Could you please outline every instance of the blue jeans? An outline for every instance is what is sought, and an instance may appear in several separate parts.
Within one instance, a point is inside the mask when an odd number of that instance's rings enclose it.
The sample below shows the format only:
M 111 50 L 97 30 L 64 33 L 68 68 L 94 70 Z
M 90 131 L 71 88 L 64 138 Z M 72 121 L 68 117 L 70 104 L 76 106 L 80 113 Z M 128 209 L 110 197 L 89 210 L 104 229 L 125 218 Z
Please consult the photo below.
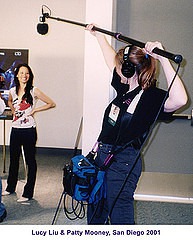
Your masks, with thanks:
M 3 203 L 1 202 L 2 200 L 2 181 L 0 177 L 0 218 L 2 216 L 5 211 L 5 207 Z
M 132 147 L 128 147 L 119 153 L 114 156 L 113 162 L 110 166 L 106 171 L 106 179 L 107 193 L 107 197 L 97 205 L 89 205 L 87 212 L 87 220 L 88 224 L 107 224 L 107 223 L 115 225 L 117 224 L 121 225 L 126 224 L 135 224 L 134 219 L 134 205 L 133 207 L 134 200 L 133 196 L 141 173 L 142 167 L 142 162 L 140 157 L 139 157 L 135 166 L 129 175 L 128 175 L 135 161 L 138 151 Z M 108 155 L 113 145 L 101 144 L 97 153 L 96 161 L 99 166 L 101 166 Z M 119 192 L 127 176 L 126 183 L 120 193 Z M 106 220 L 109 219 L 109 221 Z

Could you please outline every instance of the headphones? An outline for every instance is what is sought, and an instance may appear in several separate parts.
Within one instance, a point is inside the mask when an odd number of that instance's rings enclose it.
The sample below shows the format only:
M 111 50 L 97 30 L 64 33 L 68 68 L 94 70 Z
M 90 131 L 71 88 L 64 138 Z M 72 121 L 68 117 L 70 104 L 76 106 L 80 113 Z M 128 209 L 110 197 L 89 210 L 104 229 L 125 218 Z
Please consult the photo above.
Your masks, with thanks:
M 124 48 L 123 57 L 123 62 L 121 71 L 124 77 L 125 76 L 126 78 L 130 78 L 135 74 L 136 68 L 135 70 L 135 66 L 129 59 L 129 57 L 131 50 L 132 45 L 129 45 Z

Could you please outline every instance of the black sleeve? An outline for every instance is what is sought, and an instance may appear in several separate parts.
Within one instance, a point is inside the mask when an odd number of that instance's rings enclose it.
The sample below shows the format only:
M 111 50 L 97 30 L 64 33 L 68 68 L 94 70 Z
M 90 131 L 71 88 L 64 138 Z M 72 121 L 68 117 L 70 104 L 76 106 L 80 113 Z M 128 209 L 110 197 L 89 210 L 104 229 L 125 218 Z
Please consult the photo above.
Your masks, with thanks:
M 172 121 L 173 119 L 172 115 L 173 115 L 175 111 L 169 112 L 165 112 L 164 110 L 164 106 L 165 102 L 167 99 L 166 95 L 168 95 L 168 92 L 165 91 L 165 95 L 163 99 L 162 105 L 163 105 L 158 118 L 159 121 L 163 121 L 167 122 L 168 121 Z
M 173 115 L 175 112 L 176 111 L 170 112 L 164 112 L 164 106 L 163 109 L 160 113 L 158 120 L 161 121 L 169 122 L 173 120 Z
M 174 112 L 164 112 L 164 105 L 168 95 L 167 91 L 154 87 L 152 87 L 148 89 L 144 94 L 145 99 L 144 99 L 142 107 L 149 116 L 150 117 L 143 116 L 148 119 L 149 122 L 153 121 L 151 120 L 157 118 L 157 120 L 162 121 L 168 121 L 172 120 L 172 116 Z M 158 113 L 158 117 L 157 115 Z

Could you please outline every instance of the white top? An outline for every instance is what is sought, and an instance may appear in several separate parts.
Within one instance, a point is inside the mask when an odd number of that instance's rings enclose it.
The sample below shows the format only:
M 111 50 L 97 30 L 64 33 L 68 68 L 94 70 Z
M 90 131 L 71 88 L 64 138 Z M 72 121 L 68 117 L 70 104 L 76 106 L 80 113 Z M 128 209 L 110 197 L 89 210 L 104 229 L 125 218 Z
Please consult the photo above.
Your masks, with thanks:
M 27 128 L 36 127 L 36 123 L 34 117 L 32 116 L 30 116 L 30 114 L 35 106 L 36 102 L 36 98 L 34 96 L 34 86 L 33 88 L 30 92 L 32 96 L 33 100 L 33 105 L 30 105 L 30 104 L 25 101 L 27 100 L 18 99 L 18 97 L 16 93 L 16 87 L 14 87 L 10 89 L 10 93 L 12 96 L 12 103 L 15 110 L 15 114 L 12 123 L 12 127 L 17 128 Z
M 141 90 L 134 98 L 129 106 L 127 110 L 127 112 L 133 114 L 138 103 L 140 99 L 142 94 L 144 91 L 145 90 Z

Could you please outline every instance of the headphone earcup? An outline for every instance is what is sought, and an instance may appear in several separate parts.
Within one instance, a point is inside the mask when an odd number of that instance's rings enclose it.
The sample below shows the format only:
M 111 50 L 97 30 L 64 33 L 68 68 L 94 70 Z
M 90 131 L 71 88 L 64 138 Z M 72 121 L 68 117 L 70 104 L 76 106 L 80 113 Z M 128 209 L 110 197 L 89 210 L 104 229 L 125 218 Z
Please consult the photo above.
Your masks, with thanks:
M 122 69 L 121 69 L 123 76 L 125 76 L 127 78 L 131 78 L 135 73 L 135 65 L 129 61 L 125 61 L 127 62 L 123 61 L 125 62 L 122 64 Z

